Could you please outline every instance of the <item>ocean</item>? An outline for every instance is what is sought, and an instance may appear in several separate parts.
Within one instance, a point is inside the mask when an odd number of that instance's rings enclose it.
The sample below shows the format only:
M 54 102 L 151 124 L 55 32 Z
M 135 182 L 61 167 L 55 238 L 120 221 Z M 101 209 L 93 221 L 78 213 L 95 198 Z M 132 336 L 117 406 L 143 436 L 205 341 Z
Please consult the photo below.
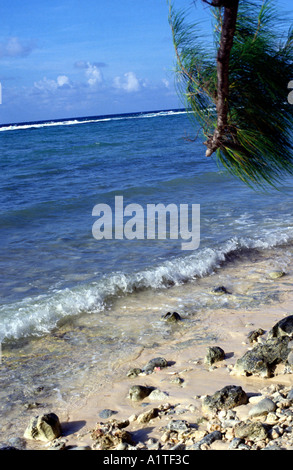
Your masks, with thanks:
M 0 395 L 3 416 L 16 418 L 20 412 L 15 403 L 22 404 L 31 398 L 36 383 L 49 393 L 49 389 L 64 400 L 79 396 L 73 380 L 84 381 L 85 393 L 93 386 L 88 376 L 96 367 L 104 380 L 110 379 L 111 364 L 136 354 L 140 347 L 150 348 L 173 335 L 173 329 L 161 321 L 161 316 L 172 308 L 199 326 L 195 341 L 205 341 L 209 334 L 200 330 L 199 313 L 217 308 L 227 301 L 225 296 L 214 296 L 212 303 L 202 292 L 201 279 L 212 289 L 215 273 L 220 276 L 236 259 L 239 264 L 256 251 L 259 256 L 272 250 L 276 253 L 274 269 L 286 269 L 293 239 L 293 179 L 287 179 L 280 190 L 254 191 L 230 175 L 211 158 L 205 158 L 205 148 L 200 137 L 192 141 L 198 130 L 185 110 L 167 110 L 111 116 L 102 116 L 45 122 L 11 124 L 0 127 L 1 154 L 0 161 L 0 243 L 1 247 L 0 272 L 0 341 L 2 348 L 1 375 L 2 391 Z M 182 237 L 171 237 L 167 229 L 165 238 L 143 236 L 139 238 L 115 237 L 98 239 L 93 236 L 93 226 L 98 217 L 93 215 L 94 206 L 102 204 L 113 209 L 117 195 L 122 197 L 125 206 L 145 208 L 149 205 L 200 206 L 200 244 L 193 250 L 182 250 Z M 243 299 L 237 298 L 232 307 L 240 306 Z M 184 295 L 184 286 L 191 286 Z M 256 294 L 252 301 L 259 302 Z

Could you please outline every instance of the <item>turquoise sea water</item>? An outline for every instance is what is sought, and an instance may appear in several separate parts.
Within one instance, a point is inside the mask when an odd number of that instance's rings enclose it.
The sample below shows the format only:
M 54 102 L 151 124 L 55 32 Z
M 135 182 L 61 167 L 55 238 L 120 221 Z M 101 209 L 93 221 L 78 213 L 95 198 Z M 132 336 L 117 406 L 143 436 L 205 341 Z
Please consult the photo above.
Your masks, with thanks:
M 286 181 L 281 191 L 272 191 L 268 194 L 253 191 L 218 167 L 215 161 L 204 156 L 202 141 L 191 142 L 188 137 L 193 138 L 196 133 L 186 112 L 177 110 L 159 112 L 77 119 L 66 121 L 1 126 L 0 131 L 1 152 L 0 161 L 0 342 L 31 336 L 40 336 L 53 330 L 61 320 L 72 318 L 83 312 L 99 315 L 109 300 L 142 289 L 154 290 L 208 275 L 216 268 L 223 265 L 230 254 L 253 248 L 265 249 L 276 246 L 290 244 L 293 237 L 293 180 Z M 125 205 L 132 203 L 145 207 L 149 204 L 200 204 L 200 247 L 193 251 L 181 251 L 182 239 L 150 240 L 96 240 L 91 231 L 96 218 L 92 216 L 93 206 L 102 203 L 114 207 L 115 196 L 123 196 Z

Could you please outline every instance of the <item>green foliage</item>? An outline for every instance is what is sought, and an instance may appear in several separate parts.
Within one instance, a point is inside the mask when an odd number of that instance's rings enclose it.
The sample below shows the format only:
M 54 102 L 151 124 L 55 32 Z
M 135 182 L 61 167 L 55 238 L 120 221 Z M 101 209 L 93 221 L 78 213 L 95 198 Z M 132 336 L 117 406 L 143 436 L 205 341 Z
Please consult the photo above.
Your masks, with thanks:
M 293 149 L 292 140 L 293 106 L 288 103 L 288 82 L 293 79 L 293 29 L 284 35 L 284 25 L 277 12 L 272 0 L 256 0 L 252 1 L 242 0 L 240 4 L 234 41 L 230 59 L 229 80 L 229 100 L 228 123 L 224 137 L 216 153 L 217 161 L 231 173 L 253 187 L 277 186 L 286 175 L 293 175 Z M 171 4 L 170 9 L 170 20 L 177 59 L 177 71 L 179 91 L 184 98 L 186 107 L 192 111 L 192 115 L 200 125 L 204 135 L 207 139 L 212 135 L 217 124 L 216 104 L 217 96 L 217 75 L 216 54 L 220 39 L 222 15 L 221 9 L 211 7 L 211 11 L 214 16 L 214 43 L 210 45 L 199 36 L 199 25 L 188 25 L 183 12 L 176 12 Z

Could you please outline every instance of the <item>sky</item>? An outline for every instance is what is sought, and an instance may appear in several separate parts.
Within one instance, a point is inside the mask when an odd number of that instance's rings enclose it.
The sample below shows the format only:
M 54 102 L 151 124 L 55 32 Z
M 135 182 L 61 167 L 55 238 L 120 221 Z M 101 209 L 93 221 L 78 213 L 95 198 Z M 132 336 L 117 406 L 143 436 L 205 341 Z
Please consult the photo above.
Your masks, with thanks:
M 183 107 L 175 88 L 175 56 L 168 16 L 167 0 L 25 0 L 0 0 L 0 81 L 1 85 L 0 124 L 135 112 Z M 179 9 L 193 8 L 195 21 L 202 21 L 203 32 L 211 33 L 209 7 L 204 5 L 198 0 L 195 7 L 193 0 L 174 0 L 175 7 Z M 292 10 L 291 0 L 281 0 L 280 7 Z

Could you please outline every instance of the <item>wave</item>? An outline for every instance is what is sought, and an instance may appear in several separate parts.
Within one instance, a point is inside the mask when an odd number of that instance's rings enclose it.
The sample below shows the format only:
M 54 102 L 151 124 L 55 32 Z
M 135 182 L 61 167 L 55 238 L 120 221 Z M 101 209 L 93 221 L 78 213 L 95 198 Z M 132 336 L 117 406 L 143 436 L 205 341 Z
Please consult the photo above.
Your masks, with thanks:
M 120 120 L 133 119 L 152 118 L 156 117 L 169 116 L 181 114 L 185 114 L 188 112 L 184 110 L 167 110 L 165 111 L 158 111 L 141 113 L 137 113 L 118 115 L 100 116 L 89 118 L 80 118 L 56 120 L 48 121 L 25 123 L 13 124 L 0 126 L 0 132 L 9 131 L 20 130 L 35 129 L 49 127 L 62 126 L 66 126 L 84 124 L 103 122 Z
M 29 336 L 41 336 L 48 333 L 54 329 L 62 319 L 86 313 L 97 314 L 105 309 L 110 301 L 114 302 L 116 298 L 131 294 L 136 291 L 151 289 L 155 290 L 169 288 L 176 285 L 181 285 L 187 282 L 213 274 L 218 269 L 222 268 L 230 260 L 233 255 L 240 255 L 248 250 L 258 249 L 262 250 L 293 243 L 293 234 L 286 232 L 280 233 L 276 231 L 268 234 L 263 238 L 254 239 L 250 238 L 232 238 L 218 247 L 200 249 L 188 256 L 171 259 L 159 265 L 128 274 L 120 272 L 116 272 L 102 277 L 96 281 L 86 285 L 80 285 L 71 289 L 57 290 L 49 294 L 23 300 L 13 304 L 5 305 L 0 308 L 0 317 L 2 321 L 0 328 L 0 342 L 7 340 L 15 340 Z

